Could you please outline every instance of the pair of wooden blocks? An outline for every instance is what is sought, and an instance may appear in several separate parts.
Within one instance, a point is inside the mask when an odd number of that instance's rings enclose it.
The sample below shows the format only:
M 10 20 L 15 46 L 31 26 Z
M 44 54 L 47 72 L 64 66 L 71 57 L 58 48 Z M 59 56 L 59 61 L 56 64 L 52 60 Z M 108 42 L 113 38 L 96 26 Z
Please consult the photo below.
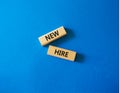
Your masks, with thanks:
M 74 61 L 76 56 L 76 52 L 69 50 L 57 47 L 50 45 L 48 49 L 48 50 L 47 54 L 53 56 L 65 59 L 69 60 Z M 61 37 L 66 35 L 67 33 L 64 28 L 63 26 L 61 27 L 60 27 L 42 36 L 38 38 L 42 46 L 46 45 L 55 40 Z

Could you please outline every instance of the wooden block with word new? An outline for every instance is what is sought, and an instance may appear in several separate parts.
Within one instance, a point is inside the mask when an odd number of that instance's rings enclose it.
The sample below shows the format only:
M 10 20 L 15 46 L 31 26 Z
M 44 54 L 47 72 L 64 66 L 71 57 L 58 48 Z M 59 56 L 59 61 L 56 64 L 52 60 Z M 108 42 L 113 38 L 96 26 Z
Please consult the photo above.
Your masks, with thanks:
M 47 54 L 53 56 L 65 59 L 72 61 L 74 61 L 76 56 L 76 52 L 69 50 L 57 47 L 50 45 L 48 50 Z
M 43 46 L 61 37 L 67 34 L 63 26 L 62 26 L 58 28 L 57 29 L 50 32 L 38 38 L 42 46 Z

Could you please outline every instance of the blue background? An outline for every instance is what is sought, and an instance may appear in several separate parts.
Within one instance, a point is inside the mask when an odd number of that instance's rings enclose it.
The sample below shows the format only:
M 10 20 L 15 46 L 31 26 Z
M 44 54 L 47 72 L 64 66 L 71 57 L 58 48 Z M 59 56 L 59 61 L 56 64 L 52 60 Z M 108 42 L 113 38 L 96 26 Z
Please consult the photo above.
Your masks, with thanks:
M 1 0 L 0 3 L 0 93 L 118 93 L 118 0 Z M 60 47 L 76 51 L 78 54 L 75 62 L 69 61 L 46 55 L 48 46 L 42 47 L 38 41 L 38 37 L 63 25 L 65 27 L 68 33 L 66 36 L 50 44 Z

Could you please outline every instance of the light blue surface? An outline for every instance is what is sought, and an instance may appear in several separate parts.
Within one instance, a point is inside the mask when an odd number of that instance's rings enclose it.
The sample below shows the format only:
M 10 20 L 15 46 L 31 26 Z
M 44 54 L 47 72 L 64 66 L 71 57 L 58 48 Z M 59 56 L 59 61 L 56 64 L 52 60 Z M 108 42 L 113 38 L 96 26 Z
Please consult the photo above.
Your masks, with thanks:
M 118 0 L 1 0 L 0 3 L 0 93 L 118 93 Z M 38 37 L 63 25 L 65 27 L 68 33 L 66 36 L 50 44 L 60 47 L 76 51 L 78 53 L 77 58 L 75 63 L 46 55 L 48 46 L 42 47 L 38 41 Z

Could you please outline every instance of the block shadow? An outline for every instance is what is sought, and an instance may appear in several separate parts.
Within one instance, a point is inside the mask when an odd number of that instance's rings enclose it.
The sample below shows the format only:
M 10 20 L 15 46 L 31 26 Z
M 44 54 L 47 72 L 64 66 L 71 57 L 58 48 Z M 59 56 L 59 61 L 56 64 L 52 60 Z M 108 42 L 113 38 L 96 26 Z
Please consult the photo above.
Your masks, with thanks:
M 76 56 L 75 62 L 79 63 L 83 63 L 85 60 L 85 56 L 83 54 L 77 53 Z
M 71 29 L 67 28 L 65 28 L 65 29 L 67 33 L 66 35 L 54 41 L 49 44 L 44 46 L 44 47 L 48 47 L 50 45 L 58 46 L 62 44 L 63 43 L 65 43 L 70 40 L 74 38 L 75 36 L 75 35 Z

